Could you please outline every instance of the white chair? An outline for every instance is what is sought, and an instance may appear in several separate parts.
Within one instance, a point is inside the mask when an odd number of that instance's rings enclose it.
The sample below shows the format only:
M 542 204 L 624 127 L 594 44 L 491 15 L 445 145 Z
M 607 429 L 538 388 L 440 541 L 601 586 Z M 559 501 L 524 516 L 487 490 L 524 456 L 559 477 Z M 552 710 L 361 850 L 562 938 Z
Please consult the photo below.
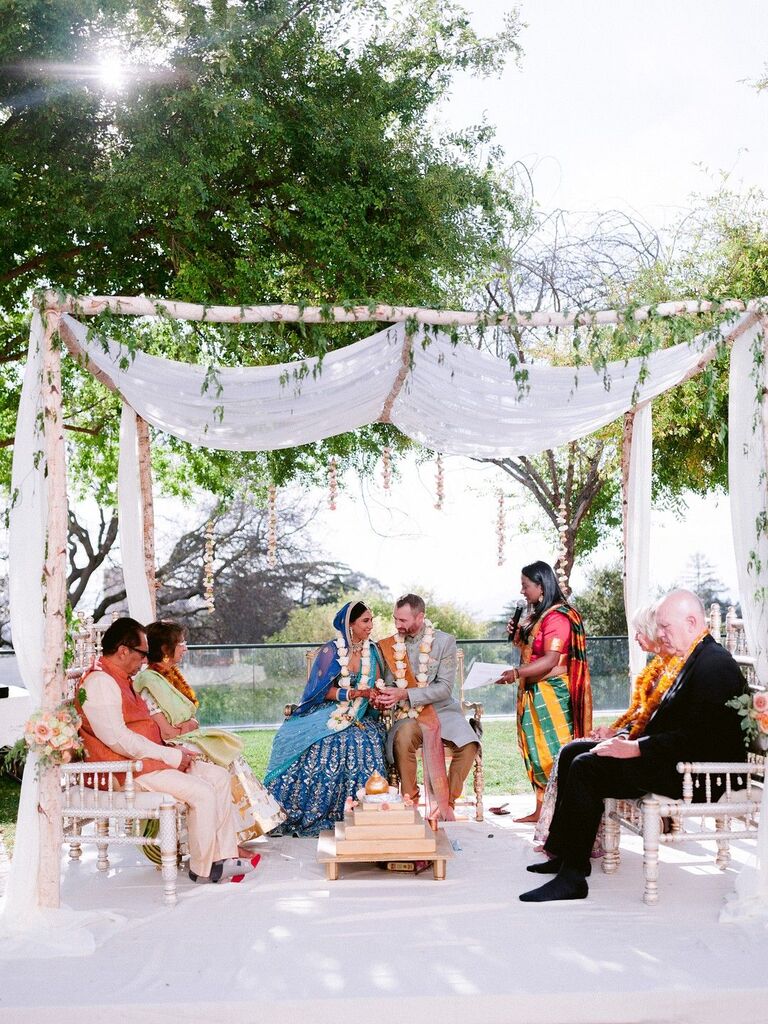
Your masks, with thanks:
M 80 762 L 62 766 L 62 815 L 64 843 L 68 845 L 70 858 L 80 859 L 83 843 L 95 844 L 98 852 L 97 869 L 105 873 L 109 866 L 108 850 L 110 845 L 144 847 L 149 842 L 142 828 L 146 821 L 156 820 L 159 825 L 160 868 L 163 886 L 163 902 L 171 907 L 177 902 L 176 887 L 178 866 L 184 850 L 184 806 L 167 794 L 135 790 L 134 773 L 141 770 L 142 761 L 111 761 L 107 762 Z M 119 787 L 115 775 L 125 773 L 125 783 Z M 179 857 L 180 839 L 182 852 Z
M 639 800 L 606 799 L 604 821 L 604 855 L 601 868 L 607 873 L 616 872 L 620 862 L 620 831 L 622 827 L 643 838 L 644 903 L 654 906 L 658 901 L 659 846 L 699 841 L 715 841 L 717 849 L 715 864 L 723 871 L 730 862 L 730 841 L 736 839 L 756 839 L 762 792 L 762 781 L 765 771 L 765 759 L 758 755 L 749 755 L 752 759 L 745 763 L 679 763 L 676 767 L 683 776 L 683 795 L 680 801 L 663 795 L 649 794 Z M 725 791 L 717 801 L 712 800 L 712 778 L 720 789 L 724 785 Z M 693 803 L 694 790 L 704 786 L 704 802 Z M 701 819 L 697 829 L 685 830 L 684 823 L 690 819 Z M 671 821 L 671 831 L 662 831 L 662 819 Z

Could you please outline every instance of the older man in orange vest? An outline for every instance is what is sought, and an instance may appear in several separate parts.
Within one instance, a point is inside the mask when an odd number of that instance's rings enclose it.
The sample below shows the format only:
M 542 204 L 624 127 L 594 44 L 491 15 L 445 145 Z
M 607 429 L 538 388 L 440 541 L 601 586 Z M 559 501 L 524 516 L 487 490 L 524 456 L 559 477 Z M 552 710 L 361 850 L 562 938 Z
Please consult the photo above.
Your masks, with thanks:
M 88 761 L 115 761 L 128 758 L 143 761 L 142 771 L 137 775 L 136 786 L 145 790 L 167 793 L 187 805 L 190 859 L 190 878 L 198 883 L 239 881 L 254 868 L 259 858 L 240 858 L 233 816 L 229 773 L 221 767 L 199 760 L 199 752 L 182 746 L 166 745 L 144 702 L 133 690 L 132 679 L 147 659 L 147 638 L 142 625 L 129 617 L 116 620 L 105 632 L 102 642 L 102 656 L 82 680 L 77 705 L 82 719 L 81 732 Z

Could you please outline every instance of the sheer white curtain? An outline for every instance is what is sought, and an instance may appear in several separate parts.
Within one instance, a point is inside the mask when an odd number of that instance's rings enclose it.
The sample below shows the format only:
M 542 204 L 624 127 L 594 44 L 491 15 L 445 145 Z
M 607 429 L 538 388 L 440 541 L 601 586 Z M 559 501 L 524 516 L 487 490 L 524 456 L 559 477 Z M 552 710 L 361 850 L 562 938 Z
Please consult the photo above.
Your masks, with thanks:
M 636 612 L 649 601 L 650 524 L 651 514 L 652 460 L 652 406 L 649 401 L 635 410 L 629 458 L 629 469 L 627 490 L 625 568 L 624 595 L 629 637 L 629 665 L 630 676 L 633 681 L 645 665 L 646 655 L 635 641 L 631 622 Z
M 766 479 L 768 464 L 760 413 L 760 397 L 768 382 L 766 370 L 766 337 L 759 323 L 735 341 L 731 352 L 729 410 L 729 485 L 732 522 L 740 600 L 748 649 L 756 660 L 756 679 L 762 686 L 768 687 L 768 543 L 766 516 L 768 509 L 768 490 Z M 736 881 L 735 892 L 728 898 L 720 920 L 735 922 L 755 917 L 768 918 L 768 784 L 763 792 L 755 863 L 743 867 Z
M 39 707 L 42 700 L 44 615 L 42 582 L 45 551 L 47 509 L 42 408 L 42 370 L 44 329 L 40 314 L 35 312 L 32 320 L 27 361 L 24 374 L 13 452 L 12 477 L 13 500 L 10 511 L 9 546 L 9 590 L 11 634 L 22 680 L 30 695 L 33 708 Z M 14 854 L 0 921 L 4 929 L 22 926 L 26 917 L 37 905 L 36 888 L 39 857 L 38 804 L 38 786 L 35 757 L 27 759 L 20 799 Z
M 133 358 L 117 342 L 89 335 L 86 327 L 67 315 L 63 320 L 90 361 L 109 376 L 129 406 L 155 427 L 197 445 L 230 450 L 268 450 L 308 443 L 377 422 L 402 366 L 405 331 L 402 323 L 326 356 L 320 367 L 317 359 L 265 367 L 220 368 L 213 370 L 137 353 Z M 481 458 L 493 458 L 532 454 L 589 434 L 681 382 L 715 347 L 706 334 L 692 342 L 654 353 L 644 363 L 639 359 L 609 363 L 604 372 L 587 365 L 578 368 L 531 365 L 524 389 L 519 389 L 507 362 L 464 344 L 455 345 L 445 332 L 414 334 L 410 371 L 392 407 L 390 419 L 405 435 L 438 452 Z M 733 327 L 721 330 L 726 337 Z
M 47 529 L 47 506 L 42 409 L 42 368 L 44 327 L 39 313 L 34 313 L 17 421 L 12 470 L 12 490 L 14 498 L 10 512 L 9 594 L 12 637 L 21 677 L 35 708 L 42 703 L 44 614 L 42 581 Z M 38 907 L 37 882 L 39 860 L 38 787 L 36 758 L 32 754 L 27 758 L 20 798 L 13 857 L 0 912 L 0 959 L 87 955 L 124 920 L 111 912 L 75 912 L 67 909 L 43 910 Z

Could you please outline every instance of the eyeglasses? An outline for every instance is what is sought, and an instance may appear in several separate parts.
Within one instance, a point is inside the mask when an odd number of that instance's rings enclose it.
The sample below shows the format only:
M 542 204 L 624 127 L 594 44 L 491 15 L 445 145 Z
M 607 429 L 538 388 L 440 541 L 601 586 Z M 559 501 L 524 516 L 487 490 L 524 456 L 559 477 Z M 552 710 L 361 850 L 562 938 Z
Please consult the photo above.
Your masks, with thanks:
M 144 658 L 148 658 L 149 653 L 148 650 L 143 649 L 138 647 L 134 647 L 130 645 L 125 645 L 130 650 L 141 655 Z

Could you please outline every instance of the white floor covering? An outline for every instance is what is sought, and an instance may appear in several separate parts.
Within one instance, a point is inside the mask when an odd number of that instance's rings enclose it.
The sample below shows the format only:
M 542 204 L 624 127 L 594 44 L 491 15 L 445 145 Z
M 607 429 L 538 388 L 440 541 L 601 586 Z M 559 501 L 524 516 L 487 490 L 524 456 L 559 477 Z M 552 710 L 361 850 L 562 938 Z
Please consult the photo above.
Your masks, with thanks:
M 387 1024 L 416 1020 L 492 1024 L 616 1024 L 664 1021 L 703 1024 L 768 1021 L 768 931 L 763 924 L 729 925 L 717 923 L 721 906 L 753 844 L 734 844 L 734 865 L 723 874 L 714 867 L 710 850 L 696 843 L 662 851 L 659 906 L 644 906 L 639 841 L 622 838 L 622 863 L 616 876 L 605 876 L 595 861 L 588 900 L 539 906 L 519 903 L 517 895 L 540 881 L 524 869 L 533 859 L 530 828 L 490 814 L 485 822 L 448 825 L 449 836 L 460 844 L 445 881 L 434 882 L 430 870 L 416 877 L 358 865 L 343 866 L 339 881 L 328 883 L 314 857 L 315 841 L 284 838 L 261 843 L 262 863 L 242 885 L 198 887 L 181 879 L 178 907 L 163 908 L 159 875 L 136 851 L 115 854 L 108 877 L 96 874 L 94 850 L 86 850 L 82 863 L 63 862 L 63 902 L 76 909 L 108 908 L 127 918 L 89 957 L 9 960 L 0 955 L 0 1023 L 19 1024 L 55 1019 L 57 1024 L 187 1022 Z M 514 797 L 510 805 L 516 814 L 529 809 L 530 798 Z

